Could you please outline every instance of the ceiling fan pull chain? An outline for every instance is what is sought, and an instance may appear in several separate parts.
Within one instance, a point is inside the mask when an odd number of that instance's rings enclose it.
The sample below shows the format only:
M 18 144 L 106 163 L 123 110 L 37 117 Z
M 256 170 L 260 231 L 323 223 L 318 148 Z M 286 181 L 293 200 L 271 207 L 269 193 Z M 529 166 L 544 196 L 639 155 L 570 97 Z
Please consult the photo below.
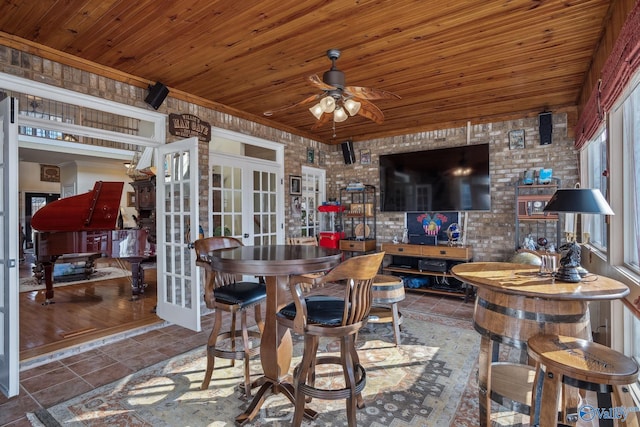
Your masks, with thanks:
M 333 131 L 333 136 L 335 139 L 336 135 L 335 120 L 334 119 L 332 123 Z

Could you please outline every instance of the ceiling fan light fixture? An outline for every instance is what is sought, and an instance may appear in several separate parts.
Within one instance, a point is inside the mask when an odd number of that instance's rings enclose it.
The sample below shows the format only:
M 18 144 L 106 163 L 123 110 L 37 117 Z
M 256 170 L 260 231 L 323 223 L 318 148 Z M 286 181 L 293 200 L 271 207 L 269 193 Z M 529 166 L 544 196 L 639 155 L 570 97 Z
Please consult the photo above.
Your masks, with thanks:
M 325 97 L 320 101 L 320 105 L 322 106 L 323 112 L 328 113 L 334 112 L 334 111 L 336 107 L 335 99 L 331 96 L 330 95 Z
M 334 114 L 334 121 L 337 122 L 341 122 L 345 121 L 348 117 L 347 113 L 346 113 L 345 109 L 339 106 L 339 107 L 335 109 Z
M 360 110 L 361 104 L 361 103 L 350 98 L 343 103 L 344 108 L 348 111 L 351 116 L 355 116 L 358 112 Z
M 312 107 L 308 110 L 319 120 L 324 113 L 322 106 L 319 102 Z

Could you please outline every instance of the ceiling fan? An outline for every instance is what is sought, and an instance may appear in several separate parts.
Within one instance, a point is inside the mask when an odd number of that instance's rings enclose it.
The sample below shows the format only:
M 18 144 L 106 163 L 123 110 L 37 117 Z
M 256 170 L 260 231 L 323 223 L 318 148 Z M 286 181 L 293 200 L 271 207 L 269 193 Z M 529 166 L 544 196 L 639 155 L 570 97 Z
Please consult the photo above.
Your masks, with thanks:
M 384 120 L 384 115 L 380 109 L 368 100 L 401 98 L 397 95 L 387 91 L 371 88 L 356 86 L 345 86 L 345 74 L 336 67 L 336 62 L 341 53 L 339 49 L 331 49 L 327 51 L 327 56 L 332 62 L 331 68 L 323 74 L 322 80 L 317 74 L 309 76 L 306 80 L 314 86 L 322 90 L 322 93 L 310 96 L 294 104 L 277 109 L 263 112 L 264 116 L 271 116 L 275 113 L 306 104 L 319 101 L 308 110 L 318 119 L 311 129 L 317 129 L 333 118 L 334 123 L 344 121 L 350 116 L 360 115 L 380 125 Z

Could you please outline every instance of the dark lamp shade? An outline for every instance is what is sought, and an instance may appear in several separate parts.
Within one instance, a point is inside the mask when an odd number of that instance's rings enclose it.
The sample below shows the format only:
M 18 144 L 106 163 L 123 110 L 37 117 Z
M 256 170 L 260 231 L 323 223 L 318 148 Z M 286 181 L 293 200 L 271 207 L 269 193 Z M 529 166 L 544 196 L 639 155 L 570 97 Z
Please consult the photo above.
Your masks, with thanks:
M 614 213 L 602 194 L 598 189 L 571 188 L 569 189 L 560 189 L 555 192 L 544 208 L 544 212 L 567 212 L 572 213 L 595 214 L 614 215 Z

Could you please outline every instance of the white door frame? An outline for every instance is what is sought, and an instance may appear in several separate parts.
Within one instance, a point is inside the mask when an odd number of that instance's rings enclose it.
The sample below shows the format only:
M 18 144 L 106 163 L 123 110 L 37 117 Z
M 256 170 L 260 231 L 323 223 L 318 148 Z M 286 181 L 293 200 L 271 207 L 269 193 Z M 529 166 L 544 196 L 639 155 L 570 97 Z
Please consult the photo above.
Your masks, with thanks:
M 0 162 L 3 204 L 0 213 L 3 239 L 1 250 L 0 264 L 2 264 L 2 274 L 0 282 L 0 326 L 2 330 L 3 341 L 0 350 L 0 390 L 5 396 L 10 397 L 18 395 L 19 391 L 19 293 L 17 264 L 18 260 L 18 189 L 16 184 L 18 180 L 17 114 L 18 108 L 18 100 L 9 97 L 0 102 L 0 139 L 2 156 Z
M 143 125 L 139 136 L 130 136 L 120 135 L 115 132 L 103 131 L 96 129 L 86 129 L 81 126 L 39 119 L 18 114 L 18 105 L 14 105 L 15 132 L 9 132 L 8 144 L 3 144 L 11 153 L 15 153 L 15 159 L 8 153 L 4 153 L 5 160 L 15 166 L 15 175 L 3 182 L 3 187 L 8 194 L 3 201 L 2 212 L 5 212 L 4 227 L 8 229 L 5 234 L 5 242 L 9 242 L 1 261 L 8 266 L 12 259 L 16 260 L 18 253 L 18 244 L 17 233 L 19 225 L 17 208 L 18 204 L 18 134 L 17 129 L 19 125 L 28 125 L 46 129 L 58 130 L 63 128 L 70 133 L 88 136 L 148 147 L 156 147 L 165 144 L 166 115 L 130 106 L 14 76 L 0 72 L 0 88 L 17 93 L 35 96 L 139 119 Z M 14 286 L 18 281 L 18 268 L 9 268 L 8 271 L 15 270 L 15 278 L 0 284 L 0 294 L 8 298 L 15 310 L 2 314 L 6 323 L 2 346 L 3 351 L 0 355 L 7 363 L 6 374 L 1 371 L 5 368 L 0 368 L 0 383 L 4 382 L 5 374 L 7 387 L 0 385 L 0 391 L 9 397 L 19 393 L 19 344 L 18 286 Z M 18 354 L 18 358 L 11 358 L 5 349 Z M 10 196 L 15 192 L 15 200 Z
M 276 206 L 277 236 L 277 242 L 280 244 L 284 243 L 285 229 L 284 221 L 285 217 L 284 170 L 284 144 L 278 143 L 224 129 L 212 128 L 212 138 L 209 148 L 208 182 L 211 187 L 211 169 L 214 164 L 238 167 L 249 166 L 250 171 L 259 170 L 267 170 L 277 174 L 278 190 Z M 253 230 L 253 210 L 249 208 L 253 206 L 252 191 L 247 191 L 243 195 L 243 230 Z M 245 145 L 252 145 L 270 150 L 275 153 L 275 160 L 266 160 L 245 156 L 244 149 Z M 244 233 L 232 236 L 242 240 L 245 245 L 253 245 L 253 233 Z M 212 204 L 213 200 L 209 193 L 208 202 L 208 222 L 211 229 L 213 226 L 212 212 L 214 208 Z M 250 184 L 252 177 L 243 167 L 244 177 L 243 181 L 249 190 L 253 187 Z M 208 234 L 213 235 L 214 230 L 210 229 Z M 249 234 L 246 238 L 243 234 Z

